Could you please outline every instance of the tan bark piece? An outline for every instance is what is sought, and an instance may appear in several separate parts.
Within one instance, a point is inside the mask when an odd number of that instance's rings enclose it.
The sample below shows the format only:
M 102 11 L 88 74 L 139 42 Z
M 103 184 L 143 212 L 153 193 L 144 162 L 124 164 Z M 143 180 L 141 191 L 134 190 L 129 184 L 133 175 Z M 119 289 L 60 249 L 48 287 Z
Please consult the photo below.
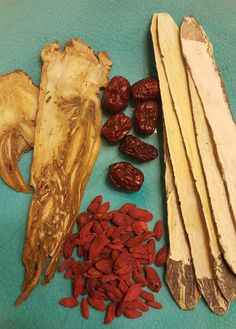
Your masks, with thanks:
M 170 155 L 177 192 L 185 228 L 188 236 L 197 283 L 200 291 L 210 308 L 217 314 L 222 315 L 226 313 L 228 308 L 228 304 L 218 288 L 214 273 L 213 267 L 211 263 L 211 255 L 208 240 L 208 236 L 204 221 L 202 219 L 202 211 L 196 191 L 196 189 L 187 156 L 185 147 L 176 113 L 175 104 L 173 100 L 172 89 L 169 84 L 160 47 L 160 33 L 164 33 L 159 28 L 159 17 L 164 18 L 168 14 L 158 14 L 153 16 L 153 20 L 157 20 L 157 31 L 152 31 L 152 35 L 157 34 L 156 40 L 153 41 L 157 70 L 159 78 L 163 109 L 163 113 L 166 131 L 168 147 Z M 165 32 L 162 36 L 168 37 Z M 172 44 L 168 46 L 173 50 Z M 177 56 L 176 53 L 172 55 Z
M 183 54 L 187 64 L 200 98 L 203 105 L 204 112 L 214 141 L 216 152 L 222 174 L 228 194 L 229 203 L 233 212 L 234 220 L 234 225 L 236 225 L 236 149 L 235 145 L 236 139 L 236 127 L 230 109 L 228 98 L 217 66 L 215 60 L 212 46 L 202 27 L 198 23 L 194 17 L 185 17 L 181 27 L 181 39 Z
M 224 257 L 233 272 L 236 273 L 236 235 L 234 223 L 228 202 L 226 190 L 222 179 L 220 169 L 215 154 L 215 149 L 214 142 L 211 136 L 205 116 L 203 107 L 190 73 L 188 71 L 189 88 L 191 96 L 192 107 L 195 127 L 199 152 L 200 153 L 203 166 L 212 209 L 218 234 L 218 238 L 222 249 Z M 236 292 L 236 284 L 234 289 Z
M 48 283 L 54 275 L 62 254 L 62 247 L 66 239 L 71 232 L 82 199 L 83 193 L 101 147 L 101 139 L 100 135 L 102 124 L 102 116 L 99 97 L 98 93 L 101 87 L 105 87 L 108 81 L 108 75 L 111 65 L 111 61 L 105 51 L 101 52 L 96 56 L 91 48 L 85 43 L 79 39 L 73 39 L 66 43 L 64 51 L 58 43 L 49 44 L 44 47 L 41 53 L 43 64 L 39 98 L 39 107 L 37 119 L 33 162 L 31 172 L 31 183 L 35 190 L 29 211 L 26 237 L 23 254 L 23 262 L 25 266 L 25 277 L 22 294 L 16 302 L 17 306 L 26 299 L 39 280 L 46 262 L 50 256 L 45 272 L 44 283 Z
M 160 14 L 158 17 L 158 28 L 160 49 L 170 90 L 174 103 L 174 107 L 180 128 L 187 156 L 194 179 L 202 210 L 202 221 L 204 221 L 207 228 L 211 254 L 213 258 L 213 263 L 218 285 L 225 298 L 229 301 L 236 298 L 236 277 L 233 277 L 231 272 L 225 265 L 222 256 L 215 226 L 215 222 L 212 211 L 203 169 L 197 143 L 193 118 L 192 109 L 189 91 L 187 75 L 182 54 L 178 27 L 171 16 L 167 14 Z
M 16 70 L 10 73 L 0 76 L 0 176 L 10 187 L 17 191 L 28 193 L 32 192 L 31 188 L 27 184 L 21 174 L 18 166 L 18 162 L 22 154 L 26 152 L 33 147 L 34 140 L 35 124 L 37 108 L 38 88 L 33 83 L 30 77 L 24 72 L 20 70 Z

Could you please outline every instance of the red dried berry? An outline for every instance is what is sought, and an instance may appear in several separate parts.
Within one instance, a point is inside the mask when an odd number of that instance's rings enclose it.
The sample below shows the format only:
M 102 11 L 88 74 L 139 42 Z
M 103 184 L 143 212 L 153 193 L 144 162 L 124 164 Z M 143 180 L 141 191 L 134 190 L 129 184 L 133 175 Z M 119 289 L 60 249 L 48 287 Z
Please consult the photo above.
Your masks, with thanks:
M 159 267 L 163 266 L 166 262 L 168 254 L 168 248 L 169 247 L 165 246 L 161 248 L 157 254 L 155 260 L 155 265 Z
M 96 268 L 101 272 L 107 274 L 111 274 L 112 272 L 112 265 L 110 260 L 108 259 L 103 259 L 99 260 L 99 261 L 95 263 Z
M 127 162 L 119 162 L 111 165 L 109 170 L 108 177 L 111 183 L 117 187 L 123 189 L 125 189 L 131 191 L 137 191 L 141 188 L 144 181 L 144 176 L 142 172 Z
M 151 100 L 155 100 L 159 97 L 160 93 L 159 86 L 157 79 L 152 77 L 148 77 L 139 81 L 132 85 L 131 92 L 133 99 L 138 102 L 142 101 Z
M 113 302 L 109 304 L 107 308 L 106 316 L 105 317 L 104 324 L 108 324 L 110 323 L 114 320 L 116 311 L 116 303 Z
M 142 284 L 138 283 L 134 283 L 136 284 L 131 285 L 128 289 L 126 294 L 124 298 L 124 301 L 127 302 L 135 300 L 139 297 L 141 290 Z
M 106 306 L 102 300 L 89 297 L 88 300 L 89 305 L 90 305 L 94 308 L 101 311 L 105 311 L 106 310 Z
M 120 143 L 119 150 L 124 154 L 135 159 L 143 162 L 153 160 L 158 157 L 158 151 L 153 145 L 146 143 L 142 141 L 137 137 L 130 135 L 128 135 L 124 137 Z
M 160 219 L 159 221 L 157 221 L 154 227 L 154 230 L 153 231 L 157 240 L 160 241 L 163 235 L 164 228 L 163 227 L 163 223 Z
M 143 290 L 141 290 L 140 297 L 141 297 L 146 300 L 146 301 L 151 302 L 155 300 L 154 294 L 150 292 Z
M 63 262 L 59 268 L 59 272 L 62 272 L 68 269 L 75 263 L 75 259 L 73 257 L 69 257 L 71 258 L 68 258 Z
M 107 212 L 110 208 L 110 202 L 106 202 L 100 206 L 97 212 L 98 213 L 100 214 L 101 212 L 102 214 Z
M 150 135 L 153 134 L 156 128 L 157 124 L 157 119 L 159 115 L 158 106 L 157 102 L 149 100 L 142 103 L 138 103 L 135 108 L 134 114 L 136 126 L 138 131 L 142 133 Z
M 81 315 L 86 319 L 90 318 L 89 317 L 89 313 L 88 304 L 87 298 L 83 298 L 81 302 Z
M 154 301 L 147 301 L 146 304 L 147 305 L 157 309 L 162 309 L 163 305 L 158 302 Z
M 98 210 L 102 203 L 102 196 L 100 195 L 96 197 L 95 197 L 90 204 L 87 209 L 87 211 L 91 214 L 95 214 Z
M 81 295 L 84 289 L 84 281 L 82 277 L 82 276 L 78 275 L 80 276 L 75 277 L 73 283 L 73 295 L 76 299 L 79 295 Z
M 129 81 L 125 78 L 121 76 L 116 76 L 111 79 L 106 88 L 103 94 L 102 101 L 103 108 L 108 110 L 112 113 L 118 113 L 125 109 L 128 105 L 130 92 L 130 85 Z
M 146 278 L 148 282 L 148 286 L 152 291 L 157 292 L 159 291 L 162 286 L 162 284 L 158 274 L 153 268 L 148 266 L 144 266 L 144 270 L 146 275 Z
M 59 303 L 63 306 L 66 307 L 72 308 L 78 306 L 79 304 L 79 302 L 73 297 L 68 297 L 61 299 Z
M 63 251 L 64 256 L 66 259 L 71 257 L 73 252 L 74 246 L 71 240 L 70 239 L 69 237 L 68 240 L 67 238 L 64 244 Z
M 87 212 L 83 212 L 78 216 L 77 221 L 77 227 L 79 231 L 84 225 L 88 223 L 89 219 L 89 216 Z
M 108 142 L 112 143 L 116 143 L 123 139 L 129 132 L 131 130 L 132 126 L 132 122 L 130 118 L 124 114 L 123 113 L 119 113 L 112 116 L 107 120 L 103 126 L 102 131 L 102 135 L 106 138 Z
M 134 309 L 130 310 L 132 309 L 126 309 L 125 307 L 124 313 L 127 318 L 137 318 L 142 316 L 143 315 L 142 312 L 139 311 Z

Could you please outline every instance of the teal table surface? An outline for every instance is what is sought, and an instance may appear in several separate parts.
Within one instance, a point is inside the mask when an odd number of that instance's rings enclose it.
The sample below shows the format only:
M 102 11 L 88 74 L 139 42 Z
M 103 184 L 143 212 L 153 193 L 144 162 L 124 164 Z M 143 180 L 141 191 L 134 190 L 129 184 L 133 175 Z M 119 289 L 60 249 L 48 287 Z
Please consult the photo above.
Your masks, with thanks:
M 30 74 L 35 83 L 39 85 L 41 68 L 39 52 L 46 43 L 57 40 L 62 44 L 70 38 L 79 37 L 91 45 L 97 51 L 106 49 L 113 61 L 111 76 L 118 75 L 126 76 L 132 83 L 146 76 L 155 75 L 155 70 L 149 29 L 152 13 L 166 11 L 173 15 L 176 22 L 180 23 L 184 15 L 195 15 L 205 29 L 213 43 L 216 57 L 229 97 L 234 118 L 236 118 L 236 29 L 235 25 L 236 9 L 236 0 L 144 0 L 109 0 L 39 0 L 0 0 L 0 75 L 18 68 L 20 68 Z M 64 279 L 62 274 L 57 273 L 51 283 L 43 287 L 40 283 L 35 289 L 29 299 L 19 308 L 14 308 L 14 303 L 20 291 L 24 273 L 21 257 L 28 211 L 31 196 L 14 192 L 1 181 L 0 186 L 0 329 L 94 329 L 103 327 L 104 314 L 98 311 L 91 310 L 89 322 L 81 317 L 79 308 L 67 309 L 57 305 L 60 298 L 70 295 L 70 283 Z M 106 173 L 109 164 L 124 159 L 119 153 L 117 146 L 110 146 L 104 143 L 84 195 L 81 210 L 85 209 L 89 201 L 95 196 L 101 193 L 105 200 L 110 200 L 114 209 L 126 202 L 133 202 L 152 211 L 156 219 L 163 218 L 166 224 L 164 185 L 164 170 L 162 146 L 162 130 L 159 124 L 157 133 L 146 140 L 159 148 L 160 153 L 158 160 L 145 164 L 136 164 L 145 173 L 145 184 L 138 193 L 128 193 L 116 191 L 107 184 Z M 157 298 L 164 306 L 162 311 L 151 310 L 141 318 L 134 320 L 129 320 L 124 317 L 117 319 L 110 325 L 111 329 L 123 328 L 150 329 L 159 328 L 172 329 L 199 328 L 236 329 L 236 302 L 232 303 L 227 315 L 221 318 L 213 314 L 202 299 L 193 311 L 182 311 L 173 300 L 165 283 Z M 29 177 L 32 153 L 28 152 L 19 163 L 25 178 Z M 129 107 L 126 112 L 132 116 L 133 108 Z M 159 244 L 159 248 L 167 241 L 167 237 Z M 158 270 L 160 274 L 164 281 L 164 271 Z M 150 229 L 154 224 L 150 223 Z

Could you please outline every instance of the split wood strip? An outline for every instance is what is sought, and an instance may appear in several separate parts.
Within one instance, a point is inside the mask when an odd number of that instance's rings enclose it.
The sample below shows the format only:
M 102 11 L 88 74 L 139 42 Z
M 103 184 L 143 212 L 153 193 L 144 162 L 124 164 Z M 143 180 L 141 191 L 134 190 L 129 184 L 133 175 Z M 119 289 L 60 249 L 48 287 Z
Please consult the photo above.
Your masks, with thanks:
M 201 208 L 197 197 L 194 183 L 189 164 L 187 158 L 184 145 L 176 115 L 167 80 L 158 42 L 158 33 L 153 28 L 156 25 L 152 24 L 152 33 L 154 50 L 161 91 L 163 110 L 167 139 L 176 186 L 185 228 L 188 235 L 196 278 L 199 289 L 210 308 L 216 313 L 220 315 L 225 314 L 228 308 L 228 304 L 220 292 L 216 283 L 212 266 L 210 260 L 211 255 L 209 249 L 207 232 L 204 224 L 201 218 Z M 152 22 L 159 19 L 159 15 L 154 15 Z
M 208 232 L 209 244 L 212 257 L 214 270 L 218 285 L 223 295 L 228 302 L 236 298 L 236 277 L 232 276 L 231 271 L 225 266 L 217 236 L 214 219 L 209 198 L 201 161 L 198 149 L 195 133 L 189 92 L 187 75 L 183 59 L 179 35 L 179 29 L 171 16 L 167 14 L 158 14 L 158 30 L 160 50 L 171 94 L 173 99 L 175 112 L 177 117 L 187 156 L 194 179 L 202 210 L 201 219 L 205 224 Z
M 234 225 L 236 225 L 236 150 L 235 146 L 236 138 L 236 127 L 230 111 L 229 103 L 223 83 L 219 71 L 215 62 L 212 46 L 207 36 L 202 28 L 195 19 L 194 17 L 185 17 L 181 29 L 181 38 L 183 53 L 187 64 L 197 89 L 202 102 L 204 111 L 215 145 L 222 174 L 228 193 L 228 197 L 234 218 Z

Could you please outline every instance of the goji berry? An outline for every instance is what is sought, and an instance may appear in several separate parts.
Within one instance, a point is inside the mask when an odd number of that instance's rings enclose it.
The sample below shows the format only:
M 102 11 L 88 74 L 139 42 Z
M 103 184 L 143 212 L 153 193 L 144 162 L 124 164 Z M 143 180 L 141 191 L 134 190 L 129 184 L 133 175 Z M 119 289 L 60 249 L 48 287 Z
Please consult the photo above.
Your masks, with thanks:
M 63 272 L 68 269 L 75 263 L 75 259 L 73 257 L 69 257 L 71 258 L 68 258 L 61 264 L 59 268 L 59 272 Z
M 98 210 L 102 203 L 102 196 L 100 195 L 96 197 L 95 197 L 90 204 L 87 209 L 88 213 L 93 214 L 95 214 Z
M 146 301 L 146 305 L 150 306 L 157 309 L 162 309 L 163 305 L 158 302 L 154 301 Z
M 104 324 L 108 324 L 110 323 L 114 320 L 116 311 L 116 303 L 113 302 L 109 304 L 107 308 L 106 316 L 105 317 Z
M 143 315 L 142 312 L 139 311 L 134 309 L 130 310 L 132 309 L 126 309 L 125 307 L 124 313 L 127 318 L 137 318 Z
M 167 246 L 165 246 L 161 248 L 157 254 L 155 260 L 155 265 L 159 267 L 163 266 L 166 262 L 168 254 L 168 250 Z
M 79 305 L 79 302 L 73 297 L 67 297 L 62 299 L 61 298 L 60 303 L 62 306 L 71 308 L 75 307 Z
M 81 315 L 86 319 L 90 318 L 89 317 L 88 301 L 87 298 L 83 298 L 81 302 Z
M 106 306 L 102 300 L 94 298 L 88 297 L 88 300 L 87 298 L 89 305 L 90 305 L 94 308 L 101 311 L 105 311 L 106 310 Z
M 163 235 L 163 224 L 161 220 L 157 221 L 154 227 L 154 230 L 153 231 L 157 240 L 160 241 Z

